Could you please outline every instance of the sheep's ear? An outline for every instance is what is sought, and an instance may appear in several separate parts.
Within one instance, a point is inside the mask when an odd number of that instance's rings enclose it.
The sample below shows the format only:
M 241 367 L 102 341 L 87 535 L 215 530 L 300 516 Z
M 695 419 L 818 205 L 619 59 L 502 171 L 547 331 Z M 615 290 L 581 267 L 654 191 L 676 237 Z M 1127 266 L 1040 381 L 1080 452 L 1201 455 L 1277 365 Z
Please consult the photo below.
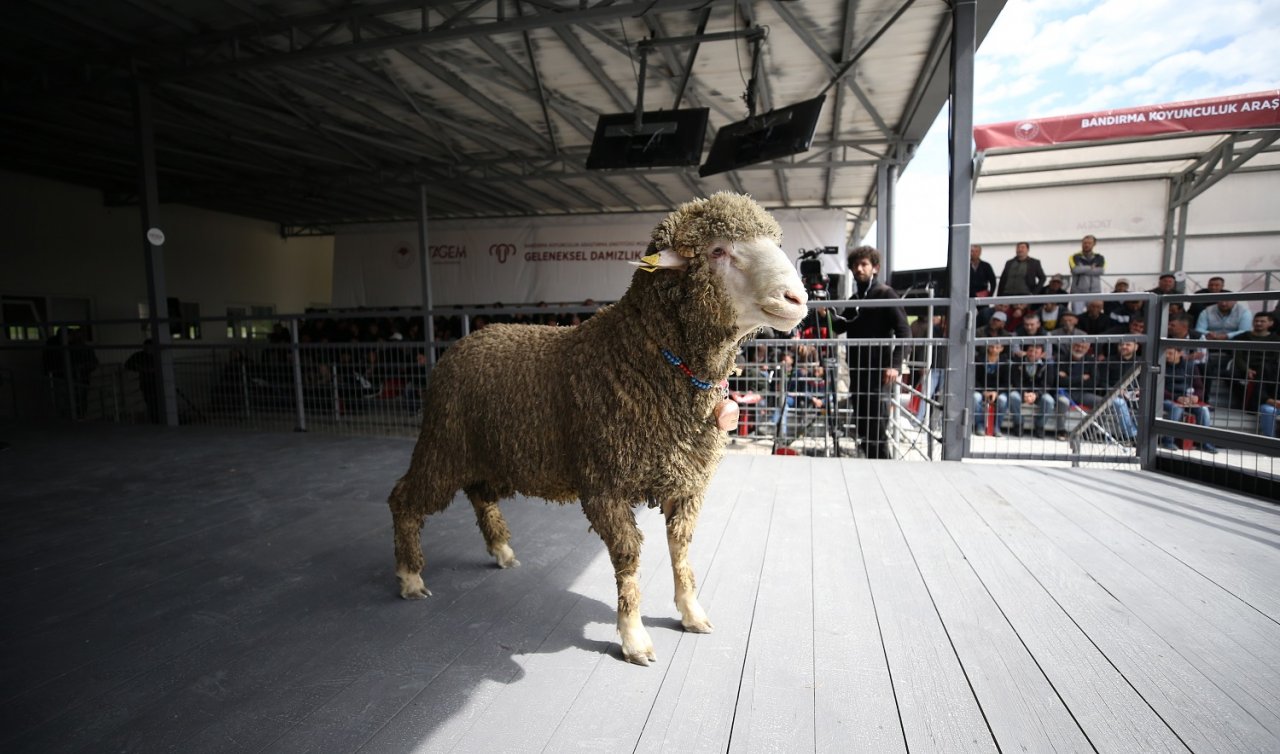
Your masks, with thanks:
M 668 249 L 649 253 L 637 262 L 629 262 L 647 271 L 652 272 L 658 269 L 682 269 L 687 267 L 689 260 L 674 250 Z

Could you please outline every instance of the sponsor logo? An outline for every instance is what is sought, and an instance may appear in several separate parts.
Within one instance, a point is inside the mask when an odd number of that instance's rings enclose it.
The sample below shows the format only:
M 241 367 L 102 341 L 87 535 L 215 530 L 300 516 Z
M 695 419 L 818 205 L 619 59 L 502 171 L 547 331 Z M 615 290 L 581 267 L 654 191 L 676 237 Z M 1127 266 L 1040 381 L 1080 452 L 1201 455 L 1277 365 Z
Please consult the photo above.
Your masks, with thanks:
M 1040 128 L 1038 124 L 1032 121 L 1027 121 L 1018 124 L 1014 130 L 1015 137 L 1021 140 L 1028 141 L 1035 139 L 1040 134 Z
M 518 247 L 514 244 L 502 243 L 500 244 L 494 244 L 489 247 L 489 256 L 497 258 L 500 264 L 504 264 L 510 258 L 516 255 Z
M 459 263 L 466 258 L 466 249 L 465 245 L 442 244 L 429 246 L 430 256 L 432 260 L 444 260 L 448 263 Z
M 398 269 L 406 269 L 414 265 L 416 261 L 415 257 L 410 248 L 407 244 L 401 244 L 395 251 L 393 258 L 393 265 Z

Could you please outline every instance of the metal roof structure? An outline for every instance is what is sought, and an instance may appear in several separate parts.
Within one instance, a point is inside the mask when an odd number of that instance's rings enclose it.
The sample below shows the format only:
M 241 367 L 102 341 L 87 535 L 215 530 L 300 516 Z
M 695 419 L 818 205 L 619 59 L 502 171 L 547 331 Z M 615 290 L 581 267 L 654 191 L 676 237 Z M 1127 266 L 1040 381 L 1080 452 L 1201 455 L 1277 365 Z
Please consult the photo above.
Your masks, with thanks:
M 943 0 L 375 0 L 363 3 L 334 0 L 15 0 L 0 5 L 0 167 L 102 189 L 109 204 L 136 204 L 139 194 L 139 98 L 150 100 L 160 200 L 271 220 L 288 233 L 325 232 L 335 224 L 416 218 L 423 184 L 433 219 L 664 211 L 677 201 L 723 189 L 749 192 L 766 206 L 843 208 L 855 225 L 875 216 L 878 171 L 905 164 L 947 100 L 952 7 Z M 827 97 L 810 151 L 700 179 L 693 166 L 588 172 L 584 165 L 599 115 L 644 110 L 709 107 L 708 148 L 718 128 L 747 118 L 750 98 L 758 115 L 825 93 Z M 980 42 L 1005 3 L 995 0 L 977 4 L 977 38 Z

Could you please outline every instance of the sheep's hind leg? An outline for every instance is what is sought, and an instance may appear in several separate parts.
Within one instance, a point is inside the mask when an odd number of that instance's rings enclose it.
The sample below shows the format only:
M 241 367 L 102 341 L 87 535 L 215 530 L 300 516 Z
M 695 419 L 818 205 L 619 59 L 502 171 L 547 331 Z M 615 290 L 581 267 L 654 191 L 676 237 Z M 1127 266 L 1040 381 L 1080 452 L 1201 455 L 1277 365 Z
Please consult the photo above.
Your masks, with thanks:
M 618 594 L 617 611 L 617 629 L 620 635 L 623 656 L 627 661 L 644 666 L 657 659 L 652 642 L 640 619 L 639 607 L 641 594 L 638 577 L 639 560 L 643 536 L 637 525 L 630 506 L 621 502 L 584 499 L 582 505 L 593 530 L 601 537 L 607 548 L 614 568 Z
M 422 599 L 432 595 L 426 587 L 421 575 L 425 562 L 421 547 L 421 531 L 426 515 L 445 509 L 452 500 L 453 490 L 432 489 L 421 497 L 412 494 L 409 480 L 413 472 L 412 468 L 409 474 L 397 482 L 388 500 L 393 517 L 396 569 L 401 597 L 405 599 Z
M 698 633 L 710 633 L 714 628 L 698 600 L 694 573 L 687 560 L 688 551 L 700 510 L 701 501 L 696 499 L 664 503 L 663 510 L 666 521 L 666 530 L 674 581 L 674 601 L 681 615 L 681 623 L 687 631 Z
M 493 556 L 501 568 L 512 568 L 520 565 L 510 545 L 510 532 L 498 506 L 498 495 L 491 489 L 481 486 L 466 488 L 466 493 L 474 508 L 478 525 L 483 535 L 489 554 Z

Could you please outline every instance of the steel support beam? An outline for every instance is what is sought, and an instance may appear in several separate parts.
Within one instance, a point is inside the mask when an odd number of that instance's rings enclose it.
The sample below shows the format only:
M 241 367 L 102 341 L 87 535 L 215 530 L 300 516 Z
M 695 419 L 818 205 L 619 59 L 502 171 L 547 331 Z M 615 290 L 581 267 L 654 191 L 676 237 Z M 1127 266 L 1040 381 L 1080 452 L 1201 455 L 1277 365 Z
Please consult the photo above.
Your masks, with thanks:
M 429 368 L 433 369 L 436 363 L 435 349 L 432 344 L 434 337 L 434 320 L 432 315 L 433 303 L 431 280 L 430 257 L 428 239 L 428 200 L 426 183 L 419 183 L 418 188 L 418 254 L 424 323 L 423 334 L 425 354 L 428 361 Z
M 164 239 L 159 219 L 154 136 L 151 115 L 152 104 L 150 90 L 146 83 L 139 81 L 135 87 L 135 111 L 138 141 L 140 214 L 148 299 L 149 326 L 151 338 L 149 349 L 155 373 L 153 389 L 158 390 L 159 406 L 162 422 L 172 427 L 178 426 L 177 395 L 172 359 L 171 337 L 168 319 L 166 280 L 164 270 L 163 247 Z M 143 390 L 147 389 L 148 380 L 140 378 Z
M 513 34 L 534 29 L 561 28 L 576 25 L 610 22 L 621 19 L 652 14 L 703 8 L 710 4 L 729 0 L 635 0 L 631 2 L 615 2 L 604 0 L 592 6 L 579 5 L 576 10 L 550 10 L 526 16 L 465 25 L 447 22 L 435 28 L 373 39 L 363 38 L 325 46 L 249 56 L 246 44 L 239 44 L 240 37 L 234 36 L 218 43 L 217 49 L 226 48 L 221 61 L 190 66 L 157 69 L 153 74 L 159 81 L 228 73 L 394 49 L 400 50 L 478 36 Z M 363 11 L 364 20 L 371 23 L 388 12 L 381 7 L 374 5 Z M 282 36 L 304 24 L 305 20 L 278 28 L 277 35 Z M 262 37 L 264 32 L 260 29 L 243 33 L 245 39 Z M 469 9 L 453 17 L 452 22 L 465 15 Z
M 942 460 L 960 461 L 965 455 L 970 436 L 972 372 L 969 368 L 973 323 L 968 319 L 969 251 L 974 160 L 972 139 L 974 67 L 977 27 L 977 0 L 954 0 L 952 7 L 950 112 L 950 151 L 949 250 L 948 254 L 950 291 L 947 319 L 948 346 L 946 361 Z
M 896 161 L 885 160 L 877 163 L 877 183 L 876 222 L 877 234 L 876 247 L 880 250 L 882 258 L 881 276 L 883 280 L 887 280 L 893 269 L 894 243 L 893 220 L 895 187 L 898 175 L 898 165 Z

